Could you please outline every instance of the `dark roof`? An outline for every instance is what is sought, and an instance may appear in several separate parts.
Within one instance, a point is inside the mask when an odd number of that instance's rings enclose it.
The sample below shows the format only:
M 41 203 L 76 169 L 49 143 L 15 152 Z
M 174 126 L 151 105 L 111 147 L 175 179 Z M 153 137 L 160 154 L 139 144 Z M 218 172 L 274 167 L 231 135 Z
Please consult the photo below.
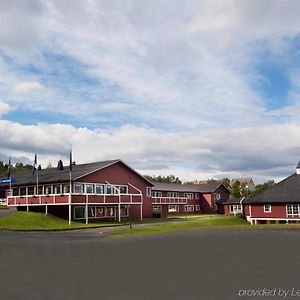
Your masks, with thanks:
M 231 205 L 240 204 L 241 200 L 241 199 L 234 198 L 231 198 L 227 199 L 221 199 L 217 201 L 218 204 L 229 205 Z
M 190 192 L 209 193 L 214 192 L 217 188 L 223 185 L 226 188 L 223 184 L 218 182 L 214 183 L 198 184 L 181 184 L 165 183 L 161 183 L 153 182 L 154 186 L 153 186 L 152 190 L 157 191 L 164 191 L 185 192 Z
M 149 181 L 130 167 L 120 159 L 110 160 L 91 163 L 74 165 L 72 167 L 72 180 L 80 179 L 79 178 L 119 162 L 123 163 L 123 164 L 143 178 L 152 185 L 150 181 Z M 69 166 L 64 166 L 64 170 L 57 170 L 57 168 L 53 168 L 38 170 L 38 177 L 39 183 L 51 183 L 68 182 L 70 179 L 70 171 Z M 32 171 L 23 171 L 25 172 L 20 172 L 12 175 L 13 178 L 16 178 L 16 183 L 12 184 L 13 186 L 24 185 L 32 185 L 36 184 L 37 177 L 36 174 L 32 176 Z
M 245 200 L 244 203 L 300 203 L 300 175 L 295 173 L 263 192 L 257 195 L 250 199 Z

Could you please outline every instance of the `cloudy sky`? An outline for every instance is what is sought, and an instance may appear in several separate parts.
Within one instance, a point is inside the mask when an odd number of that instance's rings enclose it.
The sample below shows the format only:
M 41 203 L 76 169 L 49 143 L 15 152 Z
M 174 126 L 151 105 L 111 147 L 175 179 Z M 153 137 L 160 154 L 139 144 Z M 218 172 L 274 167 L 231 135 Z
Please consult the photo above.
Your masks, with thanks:
M 136 0 L 120 1 L 65 0 L 37 1 L 0 0 L 0 160 L 7 161 L 11 154 L 14 161 L 31 162 L 36 151 L 40 162 L 45 167 L 50 160 L 53 166 L 60 157 L 67 162 L 68 151 L 72 144 L 74 160 L 78 163 L 109 159 L 121 158 L 144 174 L 173 174 L 185 180 L 239 176 L 252 176 L 258 183 L 270 178 L 278 180 L 292 173 L 300 157 L 300 1 L 267 0 L 221 1 L 204 0 L 176 1 Z

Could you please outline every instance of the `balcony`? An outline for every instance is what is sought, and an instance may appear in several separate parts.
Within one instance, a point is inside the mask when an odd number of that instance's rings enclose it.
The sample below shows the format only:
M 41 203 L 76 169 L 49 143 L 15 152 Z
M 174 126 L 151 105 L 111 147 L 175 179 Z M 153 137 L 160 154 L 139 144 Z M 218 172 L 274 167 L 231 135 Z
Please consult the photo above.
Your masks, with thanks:
M 7 206 L 28 206 L 51 205 L 57 205 L 80 204 L 136 204 L 142 204 L 142 194 L 86 194 L 67 193 L 63 194 L 36 195 L 12 196 L 7 197 Z
M 151 197 L 152 199 L 152 204 L 186 204 L 187 202 L 187 198 L 183 197 Z

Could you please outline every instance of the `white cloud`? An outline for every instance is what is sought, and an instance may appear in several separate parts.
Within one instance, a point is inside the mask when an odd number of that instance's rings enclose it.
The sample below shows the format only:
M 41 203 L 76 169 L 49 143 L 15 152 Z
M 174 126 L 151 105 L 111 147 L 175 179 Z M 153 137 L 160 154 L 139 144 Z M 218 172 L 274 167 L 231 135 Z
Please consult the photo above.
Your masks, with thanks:
M 39 91 L 43 89 L 43 85 L 41 83 L 34 81 L 27 81 L 23 82 L 20 82 L 15 85 L 14 90 L 18 93 L 31 93 L 37 91 Z
M 109 130 L 78 128 L 69 125 L 55 124 L 51 125 L 41 124 L 27 126 L 12 122 L 0 120 L 0 127 L 1 153 L 3 157 L 12 154 L 16 157 L 25 157 L 29 160 L 33 158 L 33 153 L 38 152 L 40 161 L 45 167 L 50 160 L 54 164 L 60 158 L 64 157 L 66 162 L 70 145 L 72 145 L 74 153 L 74 160 L 81 163 L 110 159 L 120 158 L 127 162 L 144 174 L 174 174 L 186 180 L 216 177 L 251 176 L 257 181 L 262 181 L 270 178 L 279 179 L 292 173 L 300 157 L 300 138 L 299 133 L 300 125 L 274 125 L 270 127 L 257 127 L 237 129 L 213 129 L 202 131 L 197 134 L 171 133 L 156 129 L 139 127 L 128 125 Z
M 0 101 L 0 116 L 8 113 L 11 109 L 9 105 L 10 104 L 5 103 Z

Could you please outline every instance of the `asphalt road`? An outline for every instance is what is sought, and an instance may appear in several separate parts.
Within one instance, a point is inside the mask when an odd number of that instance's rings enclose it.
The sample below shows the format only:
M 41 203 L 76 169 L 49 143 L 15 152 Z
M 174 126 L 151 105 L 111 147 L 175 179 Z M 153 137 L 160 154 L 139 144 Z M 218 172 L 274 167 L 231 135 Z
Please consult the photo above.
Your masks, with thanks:
M 202 299 L 206 300 L 239 299 L 300 299 L 292 294 L 292 289 L 300 290 L 299 270 L 300 264 L 300 230 L 219 230 L 195 231 L 144 237 L 116 238 L 103 238 L 97 230 L 65 233 L 63 232 L 33 233 L 11 232 L 0 232 L 0 300 L 36 300 L 82 299 L 93 300 L 116 299 L 120 300 L 173 299 Z M 276 296 L 269 297 L 257 296 L 238 296 L 246 290 L 273 289 Z M 287 297 L 279 296 L 280 289 L 289 290 Z

